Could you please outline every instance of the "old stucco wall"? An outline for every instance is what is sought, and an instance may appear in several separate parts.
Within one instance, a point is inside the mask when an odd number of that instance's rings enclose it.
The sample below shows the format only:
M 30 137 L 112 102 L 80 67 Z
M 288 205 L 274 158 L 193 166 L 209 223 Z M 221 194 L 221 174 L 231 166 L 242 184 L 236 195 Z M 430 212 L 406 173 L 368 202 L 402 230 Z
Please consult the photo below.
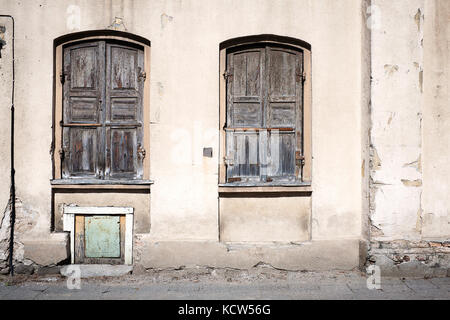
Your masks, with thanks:
M 424 57 L 424 95 L 423 118 L 423 184 L 422 207 L 422 234 L 424 238 L 441 240 L 450 238 L 450 169 L 449 165 L 450 153 L 450 114 L 449 109 L 450 93 L 450 2 L 443 0 L 427 2 L 425 14 L 429 17 L 426 21 L 424 29 L 425 35 L 424 44 L 425 48 Z
M 1 165 L 0 176 L 0 272 L 7 268 L 8 251 L 10 230 L 9 200 L 10 198 L 10 172 L 9 168 L 10 158 L 10 131 L 11 104 L 12 74 L 12 21 L 8 18 L 0 18 L 0 40 L 4 45 L 1 51 L 0 68 L 0 86 L 1 90 L 0 99 L 0 107 L 2 111 L 0 114 L 0 138 L 0 161 Z
M 448 187 L 450 179 L 448 166 L 449 154 L 449 141 L 448 136 L 450 121 L 444 110 L 448 107 L 449 55 L 449 26 L 448 22 L 450 3 L 444 0 L 428 1 L 423 0 L 401 1 L 373 0 L 372 4 L 376 6 L 380 20 L 377 28 L 372 31 L 372 57 L 371 160 L 371 239 L 372 243 L 369 260 L 381 266 L 385 275 L 394 273 L 413 274 L 446 275 L 450 264 L 448 244 L 449 236 L 449 206 Z
M 17 2 L 0 0 L 2 11 L 15 16 L 17 24 L 16 35 L 17 71 L 16 96 L 16 143 L 17 197 L 23 205 L 23 221 L 29 222 L 28 229 L 18 235 L 18 240 L 26 244 L 25 256 L 39 264 L 55 264 L 66 258 L 65 234 L 50 234 L 51 210 L 51 159 L 50 154 L 52 113 L 53 39 L 70 32 L 110 28 L 128 31 L 151 40 L 151 95 L 150 99 L 151 147 L 148 154 L 151 158 L 151 177 L 155 182 L 151 189 L 150 233 L 136 237 L 136 260 L 148 267 L 168 264 L 176 253 L 184 252 L 191 243 L 217 246 L 212 250 L 202 252 L 207 257 L 213 257 L 217 249 L 224 253 L 220 261 L 226 265 L 228 249 L 218 244 L 218 159 L 219 43 L 227 39 L 248 35 L 269 33 L 302 39 L 312 45 L 313 178 L 311 236 L 313 244 L 299 245 L 288 250 L 265 248 L 244 250 L 238 255 L 245 266 L 267 258 L 279 266 L 352 268 L 358 264 L 358 248 L 364 224 L 362 212 L 364 208 L 365 149 L 361 147 L 367 124 L 364 119 L 367 89 L 361 80 L 368 75 L 364 63 L 367 52 L 363 50 L 365 24 L 362 14 L 365 1 L 306 0 L 266 1 L 162 1 L 35 1 Z M 213 147 L 213 158 L 202 158 L 202 147 Z M 335 254 L 333 259 L 321 259 L 332 248 L 346 254 Z M 2 125 L 8 122 L 7 114 L 1 114 Z M 185 257 L 193 263 L 201 263 L 193 257 Z M 2 172 L 9 167 L 2 161 Z M 202 256 L 202 264 L 209 260 Z

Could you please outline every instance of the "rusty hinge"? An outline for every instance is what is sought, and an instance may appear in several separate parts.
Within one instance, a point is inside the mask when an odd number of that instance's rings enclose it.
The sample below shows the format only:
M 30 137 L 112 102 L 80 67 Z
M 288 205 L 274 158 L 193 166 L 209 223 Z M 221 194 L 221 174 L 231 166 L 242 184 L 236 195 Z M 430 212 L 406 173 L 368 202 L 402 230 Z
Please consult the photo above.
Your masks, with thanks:
M 305 161 L 305 157 L 302 155 L 300 151 L 296 151 L 295 156 L 296 162 L 298 166 L 304 166 Z
M 60 77 L 60 81 L 63 85 L 67 79 L 68 82 L 69 80 L 70 82 L 70 72 L 66 72 L 63 70 L 62 72 L 61 70 Z
M 228 157 L 224 156 L 223 159 L 226 165 L 229 166 L 233 166 L 233 164 L 234 158 L 232 157 Z
M 232 178 L 228 178 L 227 181 L 230 182 L 240 182 L 241 180 L 241 178 L 239 177 L 236 177 Z
M 144 159 L 146 155 L 146 150 L 143 148 L 141 144 L 138 144 L 137 149 L 137 153 L 140 158 Z
M 146 72 L 144 71 L 140 71 L 138 76 L 138 81 L 145 81 L 146 79 Z M 138 69 L 140 70 L 140 68 Z
M 71 72 L 67 71 L 62 70 L 60 75 L 59 76 L 59 82 L 60 80 L 63 85 L 65 83 L 63 82 L 70 81 L 70 73 Z
M 226 81 L 233 76 L 232 72 L 231 72 L 227 70 L 223 73 L 223 76 Z
M 67 153 L 68 154 L 69 153 L 67 148 L 66 146 L 62 146 L 60 150 L 59 149 L 59 154 L 62 161 L 65 157 Z
M 296 81 L 299 82 L 301 81 L 303 83 L 306 79 L 306 73 L 304 72 L 297 71 L 296 74 Z

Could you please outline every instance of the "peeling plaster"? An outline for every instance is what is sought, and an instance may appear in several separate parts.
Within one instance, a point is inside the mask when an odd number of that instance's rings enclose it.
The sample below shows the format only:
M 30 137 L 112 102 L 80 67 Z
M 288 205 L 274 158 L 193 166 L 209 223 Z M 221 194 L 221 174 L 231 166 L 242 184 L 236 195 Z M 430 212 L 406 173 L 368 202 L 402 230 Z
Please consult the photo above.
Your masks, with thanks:
M 115 18 L 111 25 L 110 25 L 106 28 L 110 29 L 122 31 L 127 31 L 127 29 L 124 23 L 123 18 L 117 17 L 115 17 Z
M 372 152 L 372 156 L 370 162 L 372 171 L 373 170 L 377 170 L 381 169 L 381 160 L 375 147 L 372 146 L 371 150 Z
M 421 24 L 422 14 L 420 8 L 419 8 L 415 16 L 414 15 L 414 19 L 416 23 L 418 30 L 419 33 L 421 29 Z
M 395 116 L 395 112 L 391 112 L 391 113 L 388 120 L 387 124 L 390 125 L 392 121 Z
M 166 14 L 166 13 L 162 13 L 164 14 L 161 14 L 161 29 L 164 29 L 168 23 L 172 21 L 173 19 L 173 17 Z
M 396 65 L 385 64 L 384 67 L 386 75 L 391 76 L 395 73 L 398 72 L 399 68 L 399 67 L 400 66 Z
M 404 185 L 408 187 L 418 187 L 422 186 L 422 181 L 421 179 L 413 180 L 401 179 L 403 180 L 401 180 Z
M 422 167 L 421 154 L 419 154 L 418 159 L 414 161 L 409 163 L 406 163 L 402 166 L 405 167 L 409 167 L 416 168 L 417 171 L 421 173 L 422 171 Z
M 422 230 L 422 222 L 423 224 L 422 217 L 422 212 L 423 212 L 422 208 L 419 208 L 418 213 L 417 211 L 417 215 L 416 230 L 419 232 L 423 231 Z
M 420 70 L 419 73 L 419 84 L 420 92 L 423 93 L 423 70 Z

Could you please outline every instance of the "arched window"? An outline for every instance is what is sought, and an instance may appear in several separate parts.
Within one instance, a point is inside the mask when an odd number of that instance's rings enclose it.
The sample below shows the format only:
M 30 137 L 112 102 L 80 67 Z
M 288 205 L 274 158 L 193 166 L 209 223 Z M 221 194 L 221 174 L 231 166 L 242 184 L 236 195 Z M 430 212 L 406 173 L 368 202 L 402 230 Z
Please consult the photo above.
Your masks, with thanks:
M 310 96 L 309 92 L 310 80 L 310 48 L 302 42 L 292 41 L 288 38 L 271 36 L 258 36 L 230 40 L 221 45 L 222 94 L 221 105 L 222 153 L 224 161 L 221 169 L 220 182 L 226 185 L 256 185 L 300 185 L 310 181 Z
M 93 34 L 83 33 L 70 39 L 59 39 L 56 48 L 56 72 L 60 74 L 56 82 L 55 117 L 55 179 L 88 182 L 92 183 L 134 181 L 148 179 L 148 165 L 145 160 L 148 147 L 148 123 L 145 119 L 148 115 L 148 75 L 149 62 L 146 58 L 149 54 L 150 43 L 144 39 L 131 38 L 122 32 L 115 33 L 111 31 L 107 33 Z

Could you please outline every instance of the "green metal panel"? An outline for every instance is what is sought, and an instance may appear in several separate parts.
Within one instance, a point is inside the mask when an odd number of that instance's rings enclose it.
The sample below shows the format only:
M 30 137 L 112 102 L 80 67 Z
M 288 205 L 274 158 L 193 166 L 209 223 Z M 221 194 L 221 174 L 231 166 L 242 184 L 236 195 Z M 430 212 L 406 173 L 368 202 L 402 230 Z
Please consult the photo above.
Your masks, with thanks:
M 92 216 L 85 218 L 85 256 L 91 258 L 116 258 L 120 257 L 120 220 L 119 216 Z

